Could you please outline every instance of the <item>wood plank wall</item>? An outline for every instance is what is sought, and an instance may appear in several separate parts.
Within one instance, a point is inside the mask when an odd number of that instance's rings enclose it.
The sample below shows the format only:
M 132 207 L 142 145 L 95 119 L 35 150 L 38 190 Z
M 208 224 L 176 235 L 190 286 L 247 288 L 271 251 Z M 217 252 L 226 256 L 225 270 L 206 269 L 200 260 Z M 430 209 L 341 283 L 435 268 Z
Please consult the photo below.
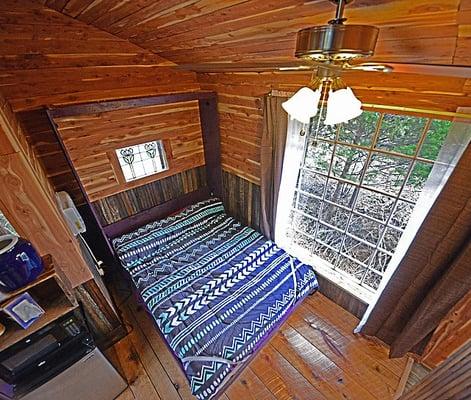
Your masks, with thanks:
M 435 367 L 439 365 L 444 361 L 457 349 L 466 343 L 471 337 L 471 292 L 469 292 L 448 314 L 442 321 L 434 333 L 424 352 L 423 362 L 430 367 Z
M 422 381 L 397 400 L 445 400 L 449 399 L 458 400 L 469 400 L 471 391 L 470 385 L 471 379 L 471 340 L 468 343 L 456 351 L 444 362 L 427 376 Z
M 223 201 L 226 212 L 237 220 L 245 225 L 249 226 L 258 231 L 260 231 L 260 186 L 253 183 L 236 175 L 226 171 L 223 171 Z
M 55 134 L 45 110 L 41 109 L 17 113 L 18 118 L 24 129 L 25 136 L 44 168 L 47 178 L 52 185 L 55 191 L 66 191 L 72 198 L 77 206 L 85 203 L 80 187 L 69 165 Z
M 40 162 L 27 142 L 22 128 L 7 102 L 0 97 L 0 185 L 1 189 L 0 206 L 2 211 L 20 235 L 30 240 L 41 255 L 51 254 L 64 274 L 74 287 L 92 278 L 89 268 L 82 256 L 77 242 L 70 232 L 55 203 L 53 191 Z
M 87 194 L 92 202 L 123 191 L 137 187 L 154 180 L 160 179 L 193 168 L 204 165 L 204 155 L 198 101 L 141 107 L 90 114 L 54 118 L 58 131 Z M 168 144 L 166 148 L 169 170 L 152 176 L 128 182 L 121 178 L 115 149 L 146 142 L 152 140 L 164 140 L 164 144 Z
M 206 186 L 206 172 L 204 167 L 197 167 L 153 182 L 139 187 L 97 200 L 93 205 L 98 215 L 101 224 L 106 225 L 116 222 L 145 210 L 153 207 L 180 196 Z
M 198 74 L 199 81 L 203 89 L 215 91 L 218 93 L 221 136 L 222 161 L 224 169 L 258 185 L 260 178 L 260 147 L 263 124 L 262 105 L 262 97 L 272 90 L 295 91 L 309 82 L 310 74 L 305 72 L 289 73 L 274 72 L 254 73 L 212 73 Z M 387 74 L 379 73 L 349 72 L 344 75 L 345 82 L 352 87 L 358 97 L 365 103 L 426 109 L 430 110 L 456 112 L 457 108 L 471 104 L 471 79 L 427 76 L 422 75 L 395 73 Z
M 1 0 L 0 5 L 0 37 L 2 41 L 0 48 L 0 91 L 9 102 L 14 111 L 39 108 L 45 105 L 66 104 L 151 95 L 162 93 L 182 92 L 198 90 L 195 74 L 191 72 L 180 71 L 172 67 L 174 64 L 151 52 L 122 39 L 69 17 L 35 2 L 27 0 Z

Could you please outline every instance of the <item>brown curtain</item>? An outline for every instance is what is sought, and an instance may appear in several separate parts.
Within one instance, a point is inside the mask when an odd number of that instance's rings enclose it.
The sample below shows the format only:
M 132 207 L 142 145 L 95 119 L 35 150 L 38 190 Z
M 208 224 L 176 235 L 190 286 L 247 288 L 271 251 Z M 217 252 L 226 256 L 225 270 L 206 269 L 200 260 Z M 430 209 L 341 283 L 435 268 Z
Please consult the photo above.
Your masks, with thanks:
M 361 331 L 365 334 L 375 336 L 391 345 L 390 357 L 400 357 L 410 350 L 420 354 L 427 341 L 440 322 L 462 297 L 466 295 L 471 288 L 471 150 L 468 146 L 457 165 L 431 209 L 403 259 L 383 292 Z
M 264 97 L 263 106 L 263 112 L 264 118 L 263 131 L 261 145 L 261 229 L 263 234 L 270 239 L 274 240 L 276 211 L 283 161 L 284 151 L 286 142 L 288 119 L 287 113 L 282 109 L 281 104 L 288 98 L 268 95 Z

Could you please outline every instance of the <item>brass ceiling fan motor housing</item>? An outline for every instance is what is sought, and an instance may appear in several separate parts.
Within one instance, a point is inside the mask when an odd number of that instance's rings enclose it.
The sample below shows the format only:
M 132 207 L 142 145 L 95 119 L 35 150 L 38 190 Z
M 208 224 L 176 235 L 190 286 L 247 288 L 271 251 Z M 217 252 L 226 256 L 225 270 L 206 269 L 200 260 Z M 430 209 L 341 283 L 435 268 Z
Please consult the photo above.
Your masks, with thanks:
M 328 25 L 310 27 L 299 31 L 297 35 L 297 41 L 295 55 L 299 58 L 306 58 L 321 62 L 330 62 L 339 63 L 346 62 L 353 59 L 372 56 L 377 42 L 379 31 L 377 27 L 366 25 L 346 25 L 342 24 L 347 20 L 343 16 L 345 6 L 353 1 L 351 0 L 329 0 L 337 6 L 335 19 L 331 20 Z
M 323 26 L 317 26 L 301 30 L 297 35 L 297 42 L 295 55 L 299 58 L 307 58 L 324 62 L 331 61 L 336 62 L 344 62 L 354 59 L 372 56 L 377 42 L 379 31 L 377 27 L 365 25 L 346 25 L 334 23 Z

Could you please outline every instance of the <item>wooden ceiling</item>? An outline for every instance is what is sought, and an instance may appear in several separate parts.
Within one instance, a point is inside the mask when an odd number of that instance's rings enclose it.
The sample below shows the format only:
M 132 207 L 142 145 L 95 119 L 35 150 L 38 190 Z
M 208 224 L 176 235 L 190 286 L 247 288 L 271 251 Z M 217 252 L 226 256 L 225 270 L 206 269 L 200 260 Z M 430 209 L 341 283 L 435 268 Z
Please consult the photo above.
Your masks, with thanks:
M 334 14 L 334 5 L 327 0 L 106 0 L 35 0 L 66 15 L 106 31 L 185 67 L 195 70 L 221 70 L 228 65 L 241 67 L 266 63 L 273 68 L 294 61 L 293 53 L 296 32 L 302 28 L 318 24 L 325 24 Z M 471 65 L 471 0 L 356 0 L 345 10 L 350 23 L 374 24 L 382 28 L 374 60 L 386 62 L 407 62 L 452 65 Z
M 75 20 L 42 5 L 28 0 L 0 0 L 0 93 L 8 100 L 15 112 L 45 106 L 142 96 L 164 93 L 193 91 L 199 89 L 195 73 L 177 70 L 174 64 L 152 52 L 104 31 Z

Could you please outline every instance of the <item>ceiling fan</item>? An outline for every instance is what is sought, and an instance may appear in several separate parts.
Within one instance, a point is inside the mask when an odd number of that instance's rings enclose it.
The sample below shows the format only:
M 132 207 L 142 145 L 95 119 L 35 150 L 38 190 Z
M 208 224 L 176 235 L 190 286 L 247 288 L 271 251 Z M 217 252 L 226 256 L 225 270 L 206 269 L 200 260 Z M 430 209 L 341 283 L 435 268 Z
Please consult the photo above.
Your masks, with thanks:
M 335 18 L 329 21 L 327 25 L 316 26 L 304 29 L 298 32 L 296 45 L 295 56 L 305 61 L 305 65 L 294 67 L 279 68 L 284 70 L 295 69 L 306 69 L 320 67 L 337 71 L 344 69 L 371 71 L 391 72 L 394 68 L 386 64 L 372 63 L 351 64 L 351 62 L 362 58 L 373 56 L 379 33 L 379 28 L 368 25 L 355 25 L 345 24 L 344 12 L 345 6 L 354 0 L 329 0 L 337 6 Z
M 340 76 L 343 70 L 352 69 L 356 70 L 390 72 L 394 69 L 389 65 L 373 63 L 351 64 L 352 61 L 373 55 L 379 32 L 378 27 L 366 25 L 353 25 L 343 24 L 346 20 L 343 15 L 346 4 L 353 0 L 329 0 L 337 6 L 335 18 L 326 25 L 310 27 L 298 32 L 296 45 L 295 56 L 305 61 L 305 65 L 285 68 L 282 70 L 317 69 L 316 73 L 307 87 L 303 87 L 282 105 L 285 111 L 293 118 L 303 123 L 309 123 L 314 116 L 326 110 L 324 124 L 331 125 L 346 122 L 359 116 L 362 112 L 361 103 L 355 96 L 352 90 L 344 84 Z
M 373 56 L 378 38 L 379 28 L 374 26 L 345 24 L 344 11 L 346 6 L 354 0 L 328 0 L 336 6 L 336 16 L 326 25 L 316 26 L 300 30 L 297 35 L 295 54 L 298 60 L 288 62 L 277 68 L 281 71 L 306 70 L 312 70 L 318 67 L 326 68 L 340 72 L 344 70 L 359 70 L 373 72 L 386 72 L 413 73 L 427 75 L 444 76 L 462 78 L 469 78 L 471 69 L 467 66 L 430 64 L 425 64 L 414 62 L 405 63 L 389 62 L 358 62 L 363 58 Z

